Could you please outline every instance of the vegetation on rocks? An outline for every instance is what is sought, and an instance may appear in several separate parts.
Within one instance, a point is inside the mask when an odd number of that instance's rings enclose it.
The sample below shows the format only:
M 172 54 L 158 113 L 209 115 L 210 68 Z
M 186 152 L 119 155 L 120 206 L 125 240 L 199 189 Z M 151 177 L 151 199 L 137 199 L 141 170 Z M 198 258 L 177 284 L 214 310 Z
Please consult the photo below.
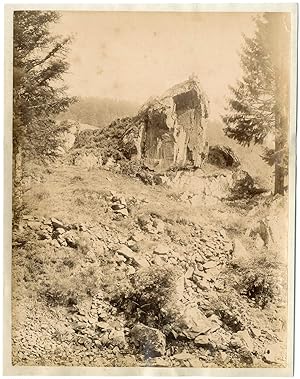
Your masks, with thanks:
M 59 166 L 44 174 L 45 183 L 33 181 L 24 199 L 28 211 L 14 234 L 13 267 L 13 363 L 22 365 L 43 364 L 122 366 L 142 366 L 146 365 L 176 367 L 268 367 L 269 364 L 283 366 L 285 361 L 284 332 L 285 328 L 286 290 L 284 278 L 280 287 L 274 279 L 283 273 L 284 263 L 275 258 L 262 260 L 271 253 L 270 246 L 258 252 L 253 237 L 245 237 L 244 232 L 248 226 L 247 216 L 250 205 L 244 211 L 231 205 L 221 204 L 215 208 L 212 220 L 201 205 L 195 207 L 170 196 L 169 189 L 158 186 L 147 186 L 133 178 L 112 171 L 93 169 L 85 171 L 74 166 Z M 222 221 L 222 229 L 218 224 L 226 210 L 233 216 Z M 42 342 L 37 339 L 44 334 L 44 324 L 49 328 Z M 272 344 L 280 345 L 279 354 L 273 349 Z M 248 264 L 243 254 L 247 254 L 252 263 Z M 31 312 L 32 307 L 36 307 L 35 317 Z M 47 196 L 35 197 L 47 191 Z M 232 238 L 240 238 L 240 245 Z

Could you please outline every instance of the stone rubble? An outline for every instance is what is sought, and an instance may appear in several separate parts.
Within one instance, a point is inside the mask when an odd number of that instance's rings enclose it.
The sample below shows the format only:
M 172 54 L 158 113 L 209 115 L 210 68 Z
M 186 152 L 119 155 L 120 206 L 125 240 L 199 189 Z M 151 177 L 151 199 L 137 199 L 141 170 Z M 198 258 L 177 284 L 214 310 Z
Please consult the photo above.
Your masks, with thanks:
M 227 235 L 225 229 L 203 227 L 192 223 L 188 225 L 190 235 L 185 234 L 184 239 L 172 232 L 172 223 L 152 215 L 139 216 L 135 221 L 136 225 L 128 237 L 118 236 L 113 243 L 113 233 L 99 225 L 71 224 L 57 218 L 41 218 L 25 215 L 15 239 L 17 246 L 22 245 L 22 233 L 33 233 L 36 240 L 52 245 L 56 249 L 75 249 L 84 251 L 86 261 L 94 263 L 98 261 L 105 251 L 109 256 L 116 272 L 121 272 L 129 278 L 135 275 L 138 270 L 156 266 L 176 267 L 180 274 L 176 283 L 175 304 L 177 310 L 176 317 L 160 330 L 140 323 L 134 326 L 129 324 L 126 315 L 105 299 L 105 293 L 101 292 L 93 296 L 90 304 L 84 304 L 66 317 L 61 333 L 57 331 L 58 324 L 50 325 L 48 321 L 41 327 L 50 338 L 45 353 L 59 347 L 53 338 L 54 332 L 59 335 L 61 352 L 59 358 L 63 361 L 66 354 L 75 355 L 74 351 L 81 351 L 82 356 L 101 356 L 103 349 L 114 354 L 128 354 L 133 345 L 150 365 L 163 367 L 167 363 L 175 366 L 182 364 L 192 367 L 203 366 L 203 359 L 208 364 L 210 360 L 210 352 L 219 352 L 220 359 L 224 362 L 230 360 L 231 352 L 239 351 L 244 358 L 254 362 L 258 355 L 266 362 L 272 362 L 280 360 L 270 348 L 267 353 L 261 348 L 265 339 L 258 325 L 250 325 L 236 312 L 225 308 L 217 312 L 211 308 L 211 300 L 217 301 L 219 293 L 224 293 L 226 286 L 226 276 L 224 272 L 229 262 L 237 257 L 244 259 L 246 251 L 239 240 L 232 241 Z M 26 333 L 14 334 L 15 352 L 14 361 L 29 364 L 43 357 L 43 344 L 34 339 L 29 342 Z M 108 200 L 112 214 L 121 214 L 123 218 L 131 216 L 127 205 L 133 201 L 113 193 Z M 171 337 L 176 341 L 185 341 L 200 350 L 198 355 L 182 349 L 172 354 L 168 349 L 166 339 Z M 156 239 L 163 233 L 168 233 L 169 243 L 163 244 Z M 22 324 L 26 330 L 31 325 L 38 328 L 38 324 L 27 321 Z M 153 247 L 144 249 L 149 241 L 153 241 Z M 81 240 L 87 239 L 89 243 L 86 247 Z M 40 333 L 35 332 L 36 339 Z

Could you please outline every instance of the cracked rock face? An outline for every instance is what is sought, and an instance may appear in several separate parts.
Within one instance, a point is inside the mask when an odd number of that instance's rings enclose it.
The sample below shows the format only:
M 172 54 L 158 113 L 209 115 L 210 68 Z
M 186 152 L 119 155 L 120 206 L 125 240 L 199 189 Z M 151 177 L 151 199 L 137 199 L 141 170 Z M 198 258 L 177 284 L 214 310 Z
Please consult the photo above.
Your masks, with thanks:
M 140 112 L 140 117 L 144 119 L 144 124 L 141 130 L 140 141 L 140 158 L 144 159 L 149 168 L 159 171 L 164 171 L 172 167 L 183 167 L 187 165 L 191 165 L 195 167 L 200 167 L 207 153 L 208 145 L 206 141 L 206 130 L 208 115 L 208 101 L 200 86 L 198 80 L 192 78 L 169 89 L 165 94 L 145 105 Z

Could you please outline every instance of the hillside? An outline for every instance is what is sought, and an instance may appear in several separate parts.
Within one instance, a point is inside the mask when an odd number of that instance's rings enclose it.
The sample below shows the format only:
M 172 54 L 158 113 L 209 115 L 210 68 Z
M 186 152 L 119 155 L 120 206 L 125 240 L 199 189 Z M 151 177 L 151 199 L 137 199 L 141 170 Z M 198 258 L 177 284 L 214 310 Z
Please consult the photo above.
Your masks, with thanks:
M 24 200 L 25 211 L 19 229 L 14 232 L 13 265 L 13 365 L 37 365 L 203 367 L 285 367 L 286 306 L 285 261 L 274 244 L 268 241 L 257 247 L 261 240 L 251 227 L 272 209 L 274 203 L 277 211 L 281 202 L 266 200 L 243 207 L 218 202 L 212 207 L 207 203 L 195 205 L 181 199 L 179 193 L 163 186 L 148 186 L 136 179 L 103 168 L 88 170 L 60 163 L 40 171 L 39 180 L 34 180 L 29 187 Z

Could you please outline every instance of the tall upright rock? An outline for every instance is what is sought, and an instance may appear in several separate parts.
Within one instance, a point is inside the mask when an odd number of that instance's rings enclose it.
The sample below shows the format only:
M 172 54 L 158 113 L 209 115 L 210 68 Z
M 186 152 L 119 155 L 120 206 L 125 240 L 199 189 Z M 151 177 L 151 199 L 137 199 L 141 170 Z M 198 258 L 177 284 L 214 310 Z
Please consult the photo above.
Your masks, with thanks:
M 143 159 L 145 164 L 154 169 L 163 171 L 172 167 L 183 167 L 188 164 L 199 168 L 208 151 L 208 145 L 206 139 L 206 131 L 208 116 L 208 101 L 206 96 L 202 90 L 197 78 L 193 77 L 188 80 L 174 86 L 161 96 L 144 105 L 138 115 L 143 119 L 143 125 L 139 134 L 139 159 Z

